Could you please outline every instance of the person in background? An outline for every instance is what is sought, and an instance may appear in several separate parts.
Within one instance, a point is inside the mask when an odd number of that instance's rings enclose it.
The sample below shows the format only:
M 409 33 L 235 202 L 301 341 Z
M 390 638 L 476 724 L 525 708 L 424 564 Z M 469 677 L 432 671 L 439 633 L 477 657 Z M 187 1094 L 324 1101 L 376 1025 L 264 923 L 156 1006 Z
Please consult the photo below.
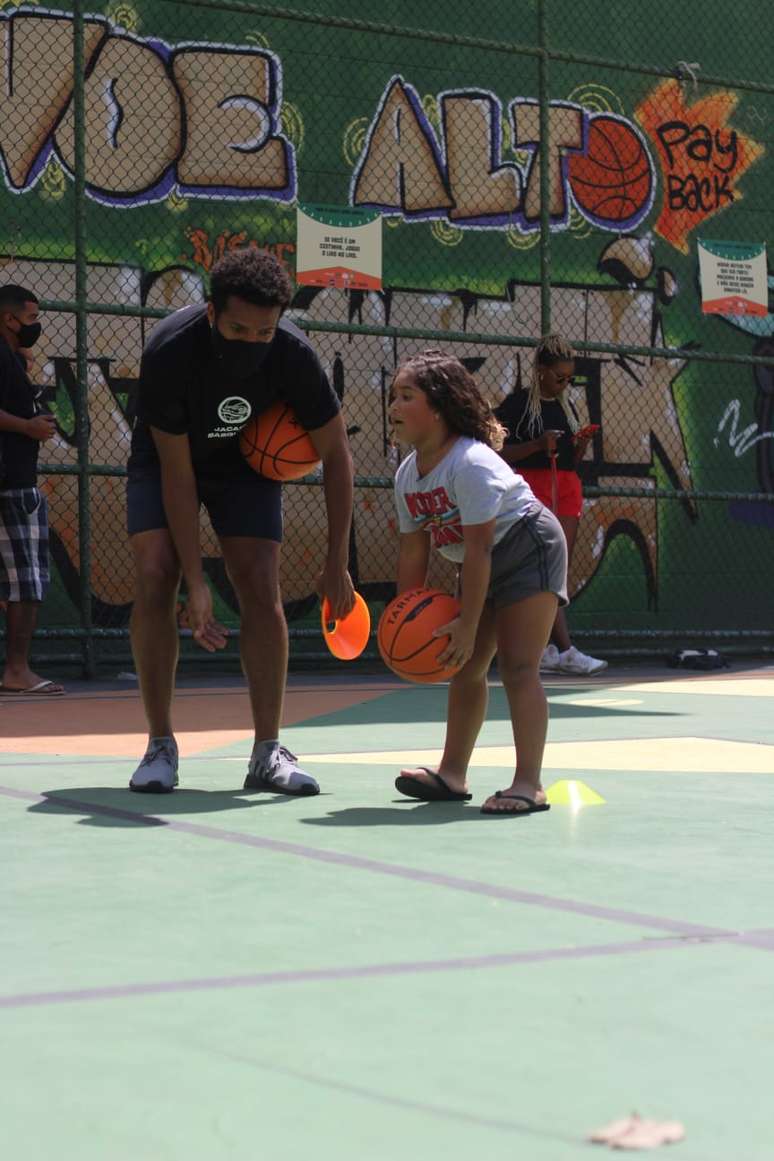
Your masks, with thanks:
M 582 484 L 576 469 L 596 429 L 581 428 L 578 415 L 567 394 L 574 372 L 574 352 L 560 334 L 542 337 L 536 350 L 529 388 L 516 390 L 494 412 L 509 434 L 499 455 L 525 479 L 538 499 L 555 513 L 564 531 L 571 562 L 583 505 Z M 607 667 L 607 662 L 583 653 L 572 644 L 563 607 L 559 607 L 548 644 L 541 659 L 540 672 L 587 676 L 598 673 Z
M 38 299 L 32 291 L 13 283 L 0 287 L 0 606 L 5 606 L 6 646 L 0 695 L 62 695 L 63 686 L 32 671 L 28 657 L 39 608 L 49 585 L 47 502 L 37 486 L 37 466 L 40 445 L 56 433 L 54 417 L 41 411 L 39 393 L 27 375 L 27 354 L 41 334 Z

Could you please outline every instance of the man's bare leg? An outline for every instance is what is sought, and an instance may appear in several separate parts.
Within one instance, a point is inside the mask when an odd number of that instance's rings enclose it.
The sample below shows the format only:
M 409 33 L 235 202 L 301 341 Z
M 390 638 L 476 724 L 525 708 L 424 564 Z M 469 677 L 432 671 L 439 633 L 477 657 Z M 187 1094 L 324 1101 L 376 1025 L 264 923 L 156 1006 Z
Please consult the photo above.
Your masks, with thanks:
M 149 731 L 149 749 L 129 784 L 133 790 L 170 791 L 177 782 L 177 750 L 171 722 L 171 707 L 179 647 L 175 608 L 180 579 L 180 568 L 171 536 L 165 528 L 135 534 L 130 541 L 135 563 L 135 596 L 130 625 L 132 650 Z
M 319 788 L 315 780 L 296 765 L 292 755 L 279 746 L 279 735 L 287 674 L 288 652 L 288 635 L 279 585 L 280 544 L 270 540 L 246 537 L 222 537 L 220 542 L 228 573 L 238 597 L 240 608 L 240 648 L 243 669 L 248 683 L 255 734 L 255 741 L 245 788 L 274 789 L 283 793 L 302 795 L 319 793 Z
M 221 546 L 226 566 L 240 605 L 240 650 L 243 669 L 248 683 L 256 741 L 278 738 L 287 674 L 288 652 L 288 635 L 279 586 L 279 563 L 280 545 L 273 541 L 248 537 L 222 537 Z
M 10 691 L 19 691 L 30 690 L 37 686 L 41 687 L 40 692 L 49 695 L 61 694 L 65 691 L 61 685 L 46 680 L 30 668 L 29 660 L 32 638 L 38 615 L 39 602 L 23 601 L 8 601 L 6 609 L 6 654 L 2 680 L 3 687 Z

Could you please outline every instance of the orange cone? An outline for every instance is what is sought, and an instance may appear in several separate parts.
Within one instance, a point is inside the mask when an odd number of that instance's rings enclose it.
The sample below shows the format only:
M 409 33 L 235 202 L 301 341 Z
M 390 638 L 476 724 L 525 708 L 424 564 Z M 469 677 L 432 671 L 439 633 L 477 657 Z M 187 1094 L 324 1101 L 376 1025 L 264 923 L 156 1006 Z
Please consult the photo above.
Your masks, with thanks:
M 361 595 L 355 591 L 355 604 L 348 615 L 338 620 L 332 620 L 330 613 L 330 606 L 327 598 L 323 599 L 321 610 L 321 622 L 323 635 L 328 648 L 335 658 L 346 661 L 356 659 L 364 650 L 369 638 L 370 630 L 370 614 L 367 604 Z

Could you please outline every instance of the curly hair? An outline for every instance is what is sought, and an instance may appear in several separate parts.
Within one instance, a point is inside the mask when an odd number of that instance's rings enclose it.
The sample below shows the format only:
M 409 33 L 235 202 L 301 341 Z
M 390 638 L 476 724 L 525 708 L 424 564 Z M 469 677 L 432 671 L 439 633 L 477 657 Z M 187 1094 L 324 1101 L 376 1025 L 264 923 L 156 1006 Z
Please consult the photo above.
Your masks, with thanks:
M 405 359 L 396 372 L 396 376 L 407 371 L 412 377 L 417 387 L 425 393 L 429 403 L 443 418 L 451 432 L 470 437 L 483 443 L 495 450 L 500 450 L 507 434 L 506 430 L 497 420 L 489 403 L 484 399 L 472 375 L 456 357 L 438 349 L 429 349 Z
M 530 379 L 529 400 L 526 418 L 528 435 L 533 438 L 544 429 L 541 411 L 540 371 L 541 367 L 552 367 L 562 362 L 570 362 L 574 360 L 574 351 L 560 334 L 550 334 L 542 337 L 536 349 Z M 579 425 L 570 405 L 565 388 L 557 397 L 567 419 L 572 432 L 578 430 Z
M 229 251 L 213 265 L 210 280 L 210 299 L 217 315 L 224 308 L 230 295 L 236 296 L 254 305 L 271 307 L 278 306 L 284 310 L 290 303 L 293 293 L 292 282 L 284 267 L 272 253 L 251 247 Z

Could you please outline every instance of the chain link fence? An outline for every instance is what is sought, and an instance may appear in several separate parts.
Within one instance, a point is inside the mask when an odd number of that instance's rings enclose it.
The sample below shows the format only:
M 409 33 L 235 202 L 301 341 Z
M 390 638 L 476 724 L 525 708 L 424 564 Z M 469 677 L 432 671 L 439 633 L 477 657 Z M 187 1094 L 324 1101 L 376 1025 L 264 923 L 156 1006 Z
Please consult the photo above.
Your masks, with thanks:
M 572 635 L 601 654 L 667 652 L 677 645 L 724 640 L 740 650 L 774 645 L 770 592 L 774 549 L 774 314 L 705 314 L 698 280 L 697 240 L 764 242 L 771 235 L 770 154 L 774 106 L 763 32 L 733 43 L 722 6 L 537 2 L 392 4 L 388 13 L 373 0 L 319 4 L 320 10 L 211 0 L 113 2 L 107 5 L 0 8 L 2 57 L 3 280 L 29 286 L 44 301 L 44 330 L 30 370 L 57 420 L 57 437 L 43 447 L 41 477 L 50 505 L 54 578 L 35 643 L 42 655 L 81 661 L 87 671 L 126 660 L 133 577 L 124 525 L 124 481 L 142 347 L 157 320 L 176 308 L 206 299 L 209 269 L 224 251 L 245 245 L 270 249 L 294 271 L 297 202 L 379 209 L 385 262 L 380 293 L 301 287 L 291 317 L 309 334 L 344 405 L 357 478 L 350 568 L 375 617 L 393 591 L 397 538 L 391 484 L 399 453 L 391 444 L 386 408 L 390 381 L 400 359 L 427 346 L 447 346 L 467 363 L 494 405 L 529 381 L 533 347 L 542 333 L 559 330 L 578 351 L 573 399 L 583 421 L 601 425 L 581 468 L 587 501 L 571 568 Z M 282 582 L 295 662 L 323 658 L 314 582 L 327 539 L 322 487 L 316 478 L 286 486 Z M 201 547 L 220 618 L 236 631 L 238 608 L 206 520 Z M 774 22 L 766 10 L 742 0 L 734 18 L 756 28 Z M 434 563 L 436 582 L 451 583 L 442 561 Z

